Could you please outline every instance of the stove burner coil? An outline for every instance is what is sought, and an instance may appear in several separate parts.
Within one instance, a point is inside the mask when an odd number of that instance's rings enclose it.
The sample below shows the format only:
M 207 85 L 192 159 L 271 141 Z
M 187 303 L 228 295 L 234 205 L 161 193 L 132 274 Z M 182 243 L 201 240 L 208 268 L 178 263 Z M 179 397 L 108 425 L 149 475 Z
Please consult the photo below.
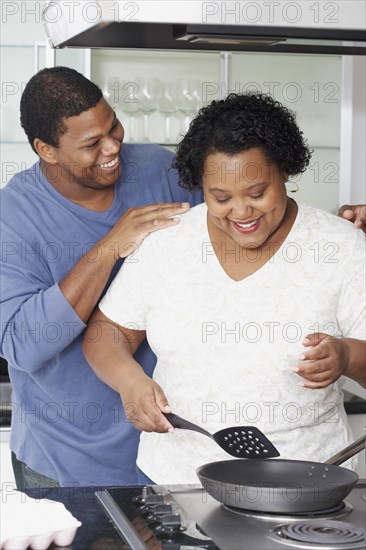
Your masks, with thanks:
M 331 520 L 330 521 L 318 520 L 308 520 L 277 526 L 274 531 L 277 536 L 288 540 L 313 544 L 335 545 L 346 544 L 365 543 L 365 530 L 349 523 Z
M 307 512 L 292 512 L 288 514 L 285 513 L 253 511 L 224 504 L 220 504 L 223 508 L 233 513 L 250 517 L 255 517 L 261 519 L 280 519 L 284 518 L 284 522 L 288 518 L 302 518 L 306 519 L 315 517 L 336 516 L 348 515 L 353 509 L 351 505 L 345 501 L 343 501 L 335 506 L 330 508 Z

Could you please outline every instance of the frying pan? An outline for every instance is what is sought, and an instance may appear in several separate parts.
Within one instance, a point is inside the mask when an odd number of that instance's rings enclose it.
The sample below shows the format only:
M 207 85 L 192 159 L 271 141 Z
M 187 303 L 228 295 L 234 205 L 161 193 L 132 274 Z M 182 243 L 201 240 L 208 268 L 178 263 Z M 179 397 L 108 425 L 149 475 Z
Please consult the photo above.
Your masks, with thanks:
M 358 479 L 358 475 L 351 470 L 337 466 L 364 448 L 366 437 L 364 436 L 323 463 L 305 461 L 276 459 L 258 459 L 254 460 L 238 459 L 219 461 L 202 465 L 197 470 L 197 474 L 203 487 L 212 497 L 225 505 L 252 511 L 292 514 L 308 512 L 315 512 L 334 508 L 341 504 L 342 500 L 348 495 Z

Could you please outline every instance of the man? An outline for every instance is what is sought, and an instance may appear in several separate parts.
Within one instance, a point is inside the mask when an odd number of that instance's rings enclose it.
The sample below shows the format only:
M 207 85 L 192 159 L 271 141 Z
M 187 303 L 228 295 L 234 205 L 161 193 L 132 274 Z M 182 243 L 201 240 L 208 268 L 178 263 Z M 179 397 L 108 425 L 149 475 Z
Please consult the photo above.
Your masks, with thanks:
M 338 215 L 343 218 L 353 222 L 356 227 L 362 229 L 366 234 L 366 205 L 343 205 L 339 210 Z
M 192 195 L 178 186 L 176 173 L 170 169 L 172 155 L 164 149 L 151 145 L 123 145 L 123 128 L 97 86 L 72 69 L 57 67 L 41 71 L 30 80 L 24 91 L 21 102 L 21 122 L 33 149 L 41 159 L 33 167 L 16 175 L 1 192 L 1 235 L 2 240 L 1 273 L 1 314 L 0 355 L 7 359 L 13 390 L 13 409 L 11 443 L 14 470 L 18 487 L 70 485 L 110 485 L 136 483 L 135 461 L 139 432 L 128 423 L 118 394 L 98 380 L 82 355 L 81 342 L 86 323 L 126 256 L 133 263 L 135 249 L 149 233 L 177 223 L 173 218 L 189 209 L 181 201 L 194 205 L 202 202 L 202 193 Z M 155 358 L 145 341 L 136 358 L 150 375 L 155 365 Z
M 123 145 L 124 130 L 112 109 L 105 101 L 100 88 L 75 71 L 65 67 L 41 70 L 28 83 L 21 98 L 21 123 L 32 147 L 39 157 L 39 162 L 29 169 L 17 174 L 1 192 L 2 277 L 0 354 L 7 359 L 13 391 L 13 413 L 10 445 L 17 486 L 25 488 L 62 485 L 123 485 L 136 483 L 135 461 L 139 432 L 127 422 L 118 394 L 99 381 L 86 362 L 81 350 L 82 334 L 91 314 L 126 256 L 132 261 L 135 250 L 149 233 L 179 223 L 179 215 L 202 201 L 202 194 L 192 195 L 178 186 L 176 172 L 170 169 L 173 154 L 155 145 Z M 148 374 L 155 366 L 155 357 L 145 342 L 140 358 Z

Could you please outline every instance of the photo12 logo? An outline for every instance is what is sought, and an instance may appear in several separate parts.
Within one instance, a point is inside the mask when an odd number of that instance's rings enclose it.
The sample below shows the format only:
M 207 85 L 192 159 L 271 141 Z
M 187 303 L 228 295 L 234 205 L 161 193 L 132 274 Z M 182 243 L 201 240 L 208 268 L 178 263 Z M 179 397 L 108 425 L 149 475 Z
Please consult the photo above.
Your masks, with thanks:
M 22 24 L 33 23 L 41 23 L 43 22 L 48 24 L 57 23 L 62 20 L 69 23 L 74 23 L 79 21 L 83 21 L 87 23 L 96 24 L 100 23 L 104 18 L 109 21 L 125 21 L 138 22 L 139 3 L 135 2 L 109 2 L 94 0 L 62 0 L 36 1 L 26 0 L 22 1 L 16 0 L 3 0 L 1 3 L 1 21 L 4 25 L 12 20 Z
M 202 2 L 202 23 L 208 23 L 239 24 L 243 25 L 250 24 L 273 25 L 289 25 L 306 26 L 310 24 L 324 24 L 333 25 L 339 23 L 340 2 L 316 2 L 306 1 L 296 2 L 279 0 L 281 1 L 262 1 Z

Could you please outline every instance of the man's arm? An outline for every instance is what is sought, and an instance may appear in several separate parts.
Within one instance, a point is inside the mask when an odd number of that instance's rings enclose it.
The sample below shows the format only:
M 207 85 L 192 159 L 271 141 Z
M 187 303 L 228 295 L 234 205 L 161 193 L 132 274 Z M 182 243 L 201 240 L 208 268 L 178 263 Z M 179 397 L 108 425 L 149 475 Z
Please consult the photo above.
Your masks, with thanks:
M 99 378 L 113 389 L 120 394 L 127 418 L 140 430 L 149 431 L 165 432 L 173 428 L 161 412 L 171 412 L 165 395 L 160 386 L 145 374 L 142 368 L 134 359 L 133 355 L 147 335 L 144 331 L 131 330 L 114 323 L 97 308 L 90 320 L 83 342 L 83 352 L 89 364 Z
M 37 255 L 37 250 L 20 235 L 14 222 L 7 224 L 3 219 L 1 225 L 2 250 L 1 265 L 1 297 L 0 352 L 13 367 L 33 373 L 72 343 L 82 332 L 104 289 L 116 260 L 129 254 L 140 244 L 149 233 L 179 223 L 173 216 L 189 211 L 189 205 L 163 203 L 130 209 L 123 215 L 110 232 L 82 257 L 59 283 L 55 283 L 48 267 Z
M 112 269 L 118 258 L 127 256 L 136 250 L 146 237 L 150 233 L 179 223 L 179 219 L 174 217 L 189 210 L 189 203 L 159 203 L 151 205 L 129 209 L 121 218 L 110 232 L 82 257 L 70 272 L 59 284 L 61 291 L 80 318 L 85 322 L 88 320 L 107 282 Z

